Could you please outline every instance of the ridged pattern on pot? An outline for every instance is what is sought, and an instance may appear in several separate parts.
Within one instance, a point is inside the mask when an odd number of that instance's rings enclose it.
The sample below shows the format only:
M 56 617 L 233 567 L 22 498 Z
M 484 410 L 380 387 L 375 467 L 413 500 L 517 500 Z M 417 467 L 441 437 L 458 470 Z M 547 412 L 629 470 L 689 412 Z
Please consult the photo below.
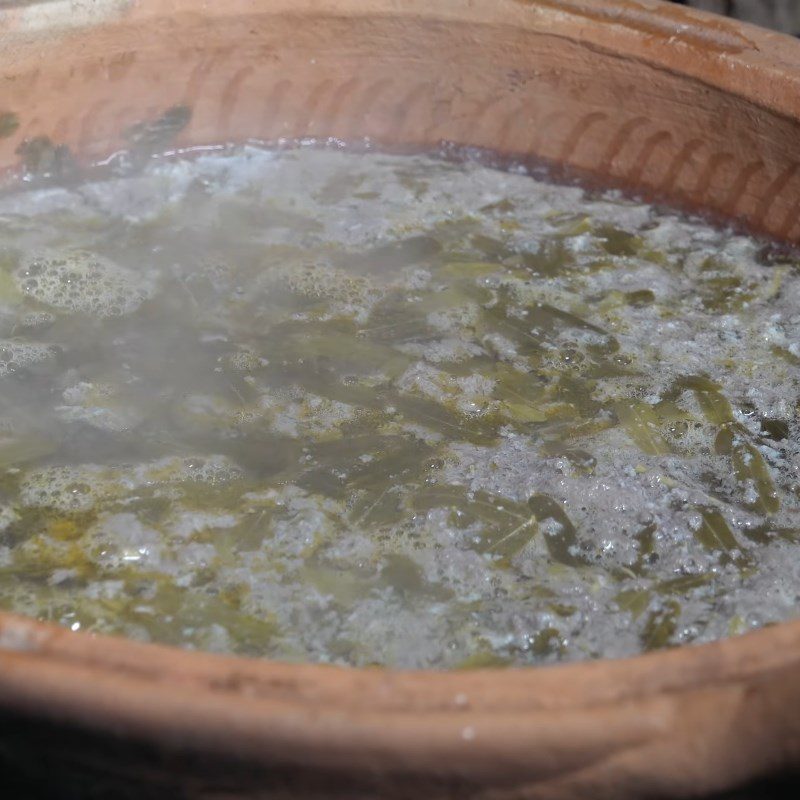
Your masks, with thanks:
M 171 17 L 153 16 L 152 2 L 131 7 L 118 24 L 100 25 L 90 34 L 62 35 L 49 44 L 47 66 L 25 48 L 26 32 L 6 60 L 4 107 L 19 118 L 19 127 L 0 143 L 0 166 L 10 167 L 19 161 L 15 151 L 23 140 L 45 135 L 86 159 L 98 159 L 126 146 L 124 131 L 178 103 L 192 107 L 192 120 L 178 142 L 186 146 L 230 140 L 329 137 L 350 140 L 368 137 L 379 144 L 431 147 L 444 140 L 560 163 L 585 176 L 639 189 L 649 195 L 694 208 L 701 207 L 744 220 L 751 227 L 784 239 L 800 240 L 797 122 L 763 108 L 771 100 L 744 84 L 738 97 L 716 90 L 703 71 L 734 72 L 763 57 L 763 45 L 723 20 L 698 23 L 695 13 L 675 6 L 664 12 L 629 0 L 611 4 L 588 0 L 501 1 L 488 20 L 468 3 L 451 0 L 426 10 L 421 3 L 406 3 L 398 14 L 358 13 L 359 3 L 343 3 L 325 13 L 308 15 L 302 3 L 280 13 L 269 13 L 282 3 L 235 3 L 208 27 L 192 12 L 190 1 L 161 4 L 174 9 Z M 696 79 L 676 73 L 684 66 Z M 469 20 L 452 18 L 461 9 Z M 667 42 L 675 52 L 657 50 Z

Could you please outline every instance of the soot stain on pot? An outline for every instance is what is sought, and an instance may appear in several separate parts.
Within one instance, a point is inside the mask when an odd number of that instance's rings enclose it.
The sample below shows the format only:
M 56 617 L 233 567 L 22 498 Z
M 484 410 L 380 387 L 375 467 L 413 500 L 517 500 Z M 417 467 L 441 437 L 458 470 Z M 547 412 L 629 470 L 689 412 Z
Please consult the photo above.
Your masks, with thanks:
M 171 144 L 174 139 L 191 121 L 192 109 L 187 105 L 179 104 L 171 107 L 154 120 L 137 123 L 129 128 L 125 133 L 125 137 L 135 152 L 141 155 L 149 155 L 163 151 Z
M 15 112 L 9 111 L 0 112 L 0 138 L 6 138 L 14 134 L 18 129 L 20 124 L 18 116 Z
M 54 143 L 47 135 L 41 135 L 24 141 L 18 146 L 16 153 L 21 156 L 24 176 L 27 181 L 40 182 L 44 181 L 57 183 L 76 178 L 80 171 L 77 161 L 67 145 Z

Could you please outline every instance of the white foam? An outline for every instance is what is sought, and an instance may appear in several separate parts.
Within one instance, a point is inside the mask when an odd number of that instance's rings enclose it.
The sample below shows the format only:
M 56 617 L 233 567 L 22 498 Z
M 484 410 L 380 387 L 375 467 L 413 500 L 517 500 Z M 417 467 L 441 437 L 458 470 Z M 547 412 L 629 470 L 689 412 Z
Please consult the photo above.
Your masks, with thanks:
M 54 345 L 14 340 L 0 340 L 0 377 L 12 374 L 22 369 L 51 359 L 56 356 L 58 350 Z
M 81 249 L 38 251 L 25 256 L 15 274 L 20 290 L 28 296 L 48 306 L 64 311 L 82 313 L 100 317 L 120 316 L 133 312 L 150 296 L 152 289 L 145 277 L 122 267 L 106 257 Z

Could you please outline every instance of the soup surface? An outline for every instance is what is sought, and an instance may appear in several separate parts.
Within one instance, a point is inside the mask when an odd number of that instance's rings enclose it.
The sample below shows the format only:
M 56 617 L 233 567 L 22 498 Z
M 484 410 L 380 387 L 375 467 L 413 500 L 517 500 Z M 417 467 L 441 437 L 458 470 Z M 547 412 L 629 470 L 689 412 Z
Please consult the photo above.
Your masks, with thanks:
M 0 606 L 71 627 L 193 647 L 294 660 L 441 668 L 608 657 L 722 637 L 795 616 L 800 596 L 800 269 L 790 257 L 765 257 L 758 242 L 609 193 L 597 194 L 471 163 L 313 149 L 274 152 L 249 147 L 184 159 L 156 159 L 142 172 L 60 188 L 40 188 L 0 198 Z

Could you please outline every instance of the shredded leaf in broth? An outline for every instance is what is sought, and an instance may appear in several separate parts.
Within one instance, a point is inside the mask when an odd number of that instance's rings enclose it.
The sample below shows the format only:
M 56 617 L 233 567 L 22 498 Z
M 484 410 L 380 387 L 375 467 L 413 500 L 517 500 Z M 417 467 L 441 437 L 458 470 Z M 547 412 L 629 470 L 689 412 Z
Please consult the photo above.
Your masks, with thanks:
M 800 517 L 800 271 L 791 255 L 764 260 L 759 242 L 617 196 L 592 194 L 469 161 L 456 165 L 425 156 L 394 156 L 305 149 L 274 152 L 247 147 L 189 159 L 153 159 L 137 173 L 0 197 L 0 606 L 70 627 L 213 650 L 284 659 L 406 667 L 470 668 L 618 656 L 735 634 L 796 615 Z M 162 128 L 130 132 L 151 151 Z

